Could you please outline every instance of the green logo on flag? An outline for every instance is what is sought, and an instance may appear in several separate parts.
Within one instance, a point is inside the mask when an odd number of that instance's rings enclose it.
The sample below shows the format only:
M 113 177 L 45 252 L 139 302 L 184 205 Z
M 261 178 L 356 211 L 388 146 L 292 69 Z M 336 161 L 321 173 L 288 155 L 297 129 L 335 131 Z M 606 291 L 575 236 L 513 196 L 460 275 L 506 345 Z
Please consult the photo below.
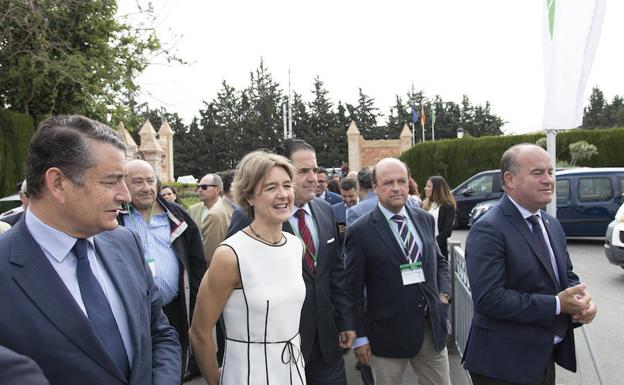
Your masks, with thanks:
M 546 0 L 547 2 L 548 15 L 549 27 L 550 37 L 552 41 L 553 38 L 555 22 L 555 6 L 556 0 Z

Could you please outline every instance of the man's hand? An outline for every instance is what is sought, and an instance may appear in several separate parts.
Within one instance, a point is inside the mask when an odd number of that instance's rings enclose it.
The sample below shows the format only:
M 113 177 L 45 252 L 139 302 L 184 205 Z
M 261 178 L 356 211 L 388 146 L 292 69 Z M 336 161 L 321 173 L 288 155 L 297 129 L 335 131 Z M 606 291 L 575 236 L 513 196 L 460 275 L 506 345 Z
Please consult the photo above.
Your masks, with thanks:
M 344 236 L 344 235 L 346 232 L 346 225 L 342 224 L 338 224 L 338 230 L 339 236 Z
M 371 366 L 371 361 L 372 353 L 370 348 L 370 344 L 365 344 L 355 349 L 355 355 L 358 361 L 362 364 L 367 366 Z
M 591 301 L 591 296 L 586 291 L 586 284 L 582 283 L 566 289 L 557 294 L 560 302 L 560 307 L 561 313 L 572 314 L 570 315 L 581 314 L 588 309 Z
M 355 331 L 350 330 L 348 331 L 344 331 L 340 332 L 339 338 L 340 338 L 339 344 L 342 349 L 350 349 L 354 340 L 355 340 L 356 336 L 356 335 Z
M 574 314 L 572 315 L 572 319 L 576 322 L 583 324 L 586 324 L 592 322 L 595 317 L 597 313 L 597 309 L 596 304 L 590 301 L 587 308 L 582 312 L 580 313 Z
M 444 304 L 448 305 L 449 303 L 449 298 L 448 294 L 444 293 L 440 293 L 439 296 L 440 301 Z

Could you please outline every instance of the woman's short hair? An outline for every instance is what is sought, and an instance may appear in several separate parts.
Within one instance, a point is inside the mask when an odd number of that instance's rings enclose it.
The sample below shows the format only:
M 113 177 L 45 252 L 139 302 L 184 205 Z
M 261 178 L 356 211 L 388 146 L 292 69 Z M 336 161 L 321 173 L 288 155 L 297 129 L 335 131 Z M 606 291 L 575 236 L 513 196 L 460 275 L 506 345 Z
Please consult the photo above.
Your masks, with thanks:
M 235 201 L 248 216 L 253 219 L 254 215 L 253 208 L 247 200 L 254 196 L 256 187 L 267 175 L 273 167 L 280 167 L 284 169 L 292 180 L 295 173 L 295 169 L 288 159 L 283 156 L 265 151 L 259 150 L 247 154 L 243 158 L 237 165 L 234 180 L 232 186 Z

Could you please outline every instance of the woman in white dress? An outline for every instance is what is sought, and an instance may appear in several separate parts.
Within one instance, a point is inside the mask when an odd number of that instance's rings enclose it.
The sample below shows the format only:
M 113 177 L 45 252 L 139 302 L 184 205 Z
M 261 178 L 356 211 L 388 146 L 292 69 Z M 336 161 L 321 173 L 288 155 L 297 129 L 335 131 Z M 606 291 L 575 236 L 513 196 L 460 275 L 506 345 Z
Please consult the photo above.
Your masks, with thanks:
M 300 338 L 298 333 L 301 309 L 305 298 L 305 287 L 302 276 L 303 243 L 298 238 L 282 231 L 282 223 L 291 216 L 294 197 L 292 182 L 294 169 L 287 159 L 281 156 L 261 151 L 255 151 L 245 156 L 238 165 L 233 185 L 236 201 L 252 220 L 250 225 L 224 241 L 216 250 L 199 290 L 190 334 L 193 351 L 201 371 L 209 385 L 268 385 L 305 384 L 304 362 L 300 350 Z M 222 368 L 217 368 L 216 353 L 212 330 L 222 312 L 224 317 L 226 345 Z
M 428 178 L 424 189 L 426 198 L 423 203 L 423 208 L 433 215 L 435 219 L 435 234 L 438 245 L 443 255 L 448 259 L 448 238 L 451 236 L 454 224 L 456 204 L 447 182 L 442 176 L 432 176 Z

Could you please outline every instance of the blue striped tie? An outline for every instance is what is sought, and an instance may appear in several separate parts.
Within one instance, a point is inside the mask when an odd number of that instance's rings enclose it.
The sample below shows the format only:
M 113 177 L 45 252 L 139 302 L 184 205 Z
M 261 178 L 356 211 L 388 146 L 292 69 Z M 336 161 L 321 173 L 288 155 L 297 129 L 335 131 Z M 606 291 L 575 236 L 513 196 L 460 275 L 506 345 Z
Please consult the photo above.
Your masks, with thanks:
M 415 261 L 419 250 L 417 244 L 413 235 L 410 231 L 408 226 L 403 216 L 401 215 L 395 215 L 390 218 L 398 224 L 398 231 L 405 251 L 408 257 L 409 256 L 411 261 Z
M 88 240 L 79 238 L 74 246 L 72 250 L 77 259 L 77 267 L 76 272 L 82 298 L 84 304 L 87 312 L 88 318 L 96 335 L 111 358 L 117 365 L 123 375 L 128 379 L 129 373 L 129 362 L 122 338 L 111 308 L 109 303 L 99 283 L 93 273 L 87 255 Z

